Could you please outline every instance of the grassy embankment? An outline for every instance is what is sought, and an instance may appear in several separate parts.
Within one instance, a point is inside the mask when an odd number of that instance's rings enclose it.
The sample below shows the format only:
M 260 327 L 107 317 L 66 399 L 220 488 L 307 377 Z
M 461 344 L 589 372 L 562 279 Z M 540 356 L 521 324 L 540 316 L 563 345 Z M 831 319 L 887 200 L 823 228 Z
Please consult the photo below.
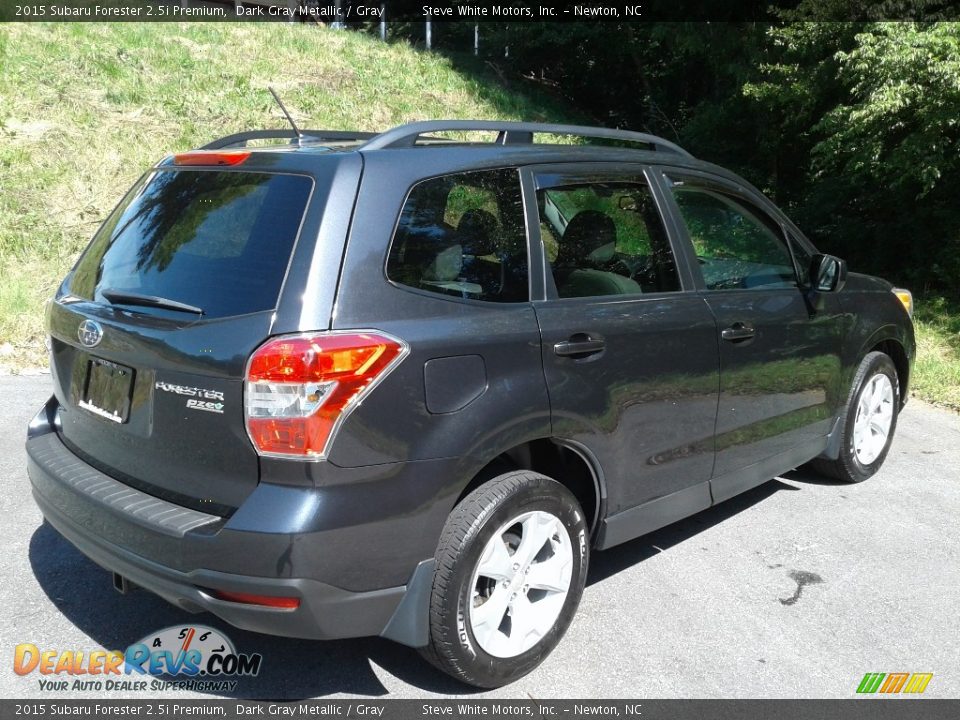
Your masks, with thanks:
M 201 145 L 213 138 L 246 129 L 287 126 L 266 88 L 273 85 L 303 128 L 378 130 L 415 119 L 470 118 L 548 120 L 557 116 L 548 105 L 458 73 L 443 56 L 416 51 L 405 44 L 386 44 L 354 32 L 340 32 L 309 25 L 263 24 L 63 24 L 55 25 L 0 24 L 0 373 L 46 363 L 42 326 L 42 306 L 108 212 L 143 171 L 166 154 Z
M 913 394 L 929 402 L 960 411 L 960 302 L 952 302 L 940 297 L 921 297 L 916 299 L 915 323 L 918 351 L 912 390 Z
M 409 120 L 443 117 L 522 119 L 561 119 L 549 105 L 460 74 L 442 56 L 415 51 L 402 44 L 390 45 L 353 33 L 290 25 L 156 24 L 119 24 L 0 25 L 0 373 L 46 363 L 42 334 L 42 305 L 112 206 L 145 168 L 167 153 L 199 145 L 213 137 L 248 128 L 285 126 L 282 117 L 266 91 L 267 84 L 277 88 L 302 126 L 339 129 L 381 129 Z M 920 397 L 960 411 L 960 305 L 935 298 L 917 298 L 917 326 L 919 354 L 913 390 Z

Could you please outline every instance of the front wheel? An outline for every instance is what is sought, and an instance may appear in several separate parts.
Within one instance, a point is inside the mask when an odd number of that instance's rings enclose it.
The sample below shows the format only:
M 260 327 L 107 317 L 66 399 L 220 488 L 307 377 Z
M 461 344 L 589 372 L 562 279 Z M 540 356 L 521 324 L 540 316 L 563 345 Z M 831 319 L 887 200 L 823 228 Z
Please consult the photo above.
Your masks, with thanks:
M 441 670 L 468 684 L 488 688 L 502 686 L 527 674 L 543 661 L 561 639 L 577 609 L 586 578 L 588 562 L 588 535 L 583 512 L 572 493 L 554 480 L 531 471 L 516 471 L 497 477 L 474 490 L 454 510 L 447 521 L 438 546 L 430 610 L 430 643 L 423 651 L 424 656 Z
M 835 460 L 816 459 L 812 464 L 814 469 L 825 475 L 848 482 L 863 482 L 879 470 L 887 455 L 895 432 L 900 404 L 899 384 L 896 369 L 890 357 L 881 352 L 871 352 L 865 356 L 856 374 L 848 402 L 840 417 L 841 446 L 839 457 Z

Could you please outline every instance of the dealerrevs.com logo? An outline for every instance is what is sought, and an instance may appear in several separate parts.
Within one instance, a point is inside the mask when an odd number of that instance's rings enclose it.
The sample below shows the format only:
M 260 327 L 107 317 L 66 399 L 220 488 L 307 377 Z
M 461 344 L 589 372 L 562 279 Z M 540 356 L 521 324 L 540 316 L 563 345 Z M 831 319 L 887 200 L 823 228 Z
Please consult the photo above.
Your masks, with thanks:
M 238 681 L 234 678 L 257 676 L 262 664 L 262 655 L 238 653 L 230 639 L 220 631 L 207 626 L 194 625 L 169 627 L 145 637 L 122 651 L 95 650 L 91 651 L 42 649 L 31 643 L 20 644 L 15 649 L 14 672 L 22 676 L 39 675 L 38 681 L 40 690 L 54 692 L 85 691 L 127 692 L 149 690 L 233 691 Z

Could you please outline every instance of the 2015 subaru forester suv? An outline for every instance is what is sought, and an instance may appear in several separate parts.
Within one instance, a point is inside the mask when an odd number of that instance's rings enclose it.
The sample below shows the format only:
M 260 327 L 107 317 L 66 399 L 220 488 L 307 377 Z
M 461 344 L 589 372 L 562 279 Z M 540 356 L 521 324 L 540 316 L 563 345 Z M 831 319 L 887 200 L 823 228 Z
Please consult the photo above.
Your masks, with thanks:
M 310 131 L 290 143 L 250 146 L 250 139 L 294 136 L 289 130 L 241 133 L 163 160 L 135 184 L 97 233 L 48 306 L 54 394 L 29 426 L 27 448 L 34 496 L 48 522 L 91 559 L 114 573 L 114 583 L 144 587 L 188 611 L 208 611 L 241 628 L 280 635 L 320 639 L 380 635 L 420 649 L 435 665 L 468 683 L 492 688 L 533 670 L 556 645 L 575 615 L 591 554 L 698 512 L 807 462 L 842 481 L 864 481 L 884 463 L 907 391 L 915 350 L 909 294 L 877 278 L 850 273 L 839 259 L 819 253 L 785 215 L 742 179 L 650 135 L 596 128 L 472 121 L 409 124 L 380 134 Z M 556 134 L 598 138 L 611 144 L 541 144 Z M 491 133 L 467 142 L 452 131 Z

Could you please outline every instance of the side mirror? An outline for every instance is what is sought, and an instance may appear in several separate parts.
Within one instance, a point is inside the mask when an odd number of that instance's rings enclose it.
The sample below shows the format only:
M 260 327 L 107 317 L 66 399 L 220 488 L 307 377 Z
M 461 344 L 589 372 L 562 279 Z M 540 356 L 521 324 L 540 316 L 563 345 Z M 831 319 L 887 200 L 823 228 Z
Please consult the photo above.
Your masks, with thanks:
M 835 292 L 841 290 L 845 283 L 847 275 L 846 262 L 832 255 L 818 254 L 812 257 L 809 275 L 811 287 L 815 290 L 825 292 Z

